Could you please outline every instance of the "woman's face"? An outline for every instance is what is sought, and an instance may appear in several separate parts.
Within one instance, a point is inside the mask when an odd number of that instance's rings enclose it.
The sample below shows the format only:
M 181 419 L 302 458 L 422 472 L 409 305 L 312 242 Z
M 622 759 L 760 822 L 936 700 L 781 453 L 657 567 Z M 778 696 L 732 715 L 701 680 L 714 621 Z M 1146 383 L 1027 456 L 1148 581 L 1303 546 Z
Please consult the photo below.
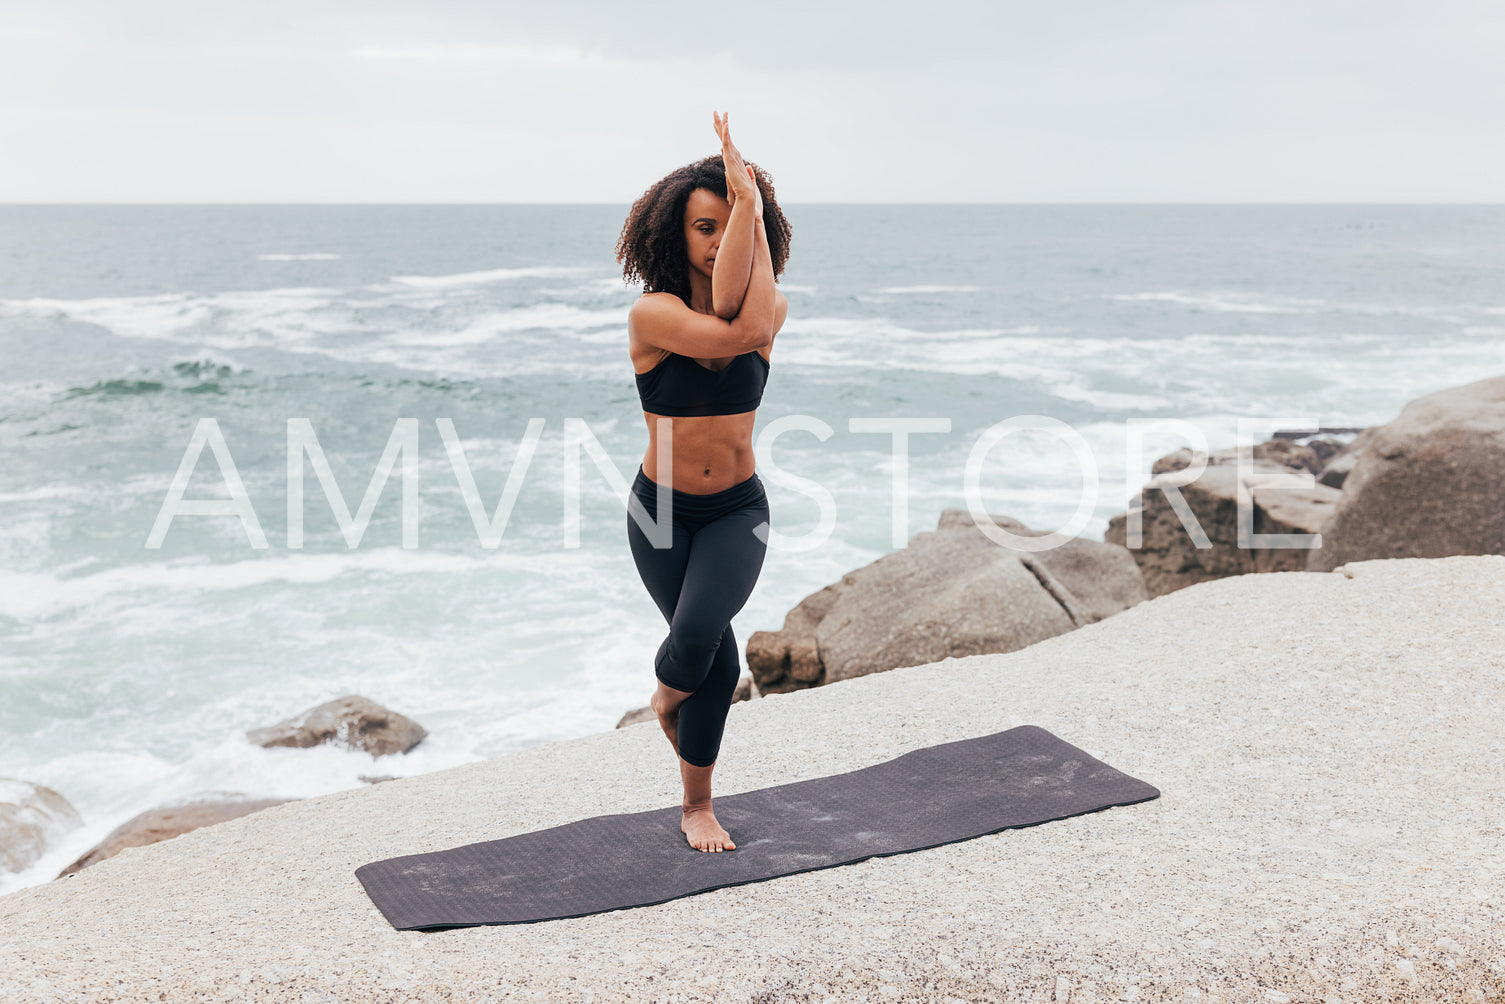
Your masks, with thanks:
M 720 241 L 730 217 L 731 208 L 727 200 L 704 188 L 695 188 L 687 200 L 683 224 L 687 255 L 691 268 L 707 277 L 711 276 Z

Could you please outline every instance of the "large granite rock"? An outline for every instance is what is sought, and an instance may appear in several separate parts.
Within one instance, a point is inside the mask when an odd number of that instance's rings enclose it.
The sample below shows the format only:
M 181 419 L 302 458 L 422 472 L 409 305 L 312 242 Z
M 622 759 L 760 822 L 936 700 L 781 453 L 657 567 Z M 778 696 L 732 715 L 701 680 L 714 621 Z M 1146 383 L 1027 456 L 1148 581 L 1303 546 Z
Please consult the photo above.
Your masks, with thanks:
M 325 743 L 332 743 L 377 756 L 407 752 L 427 736 L 427 731 L 414 721 L 358 695 L 348 695 L 315 707 L 272 726 L 249 730 L 245 735 L 250 742 L 265 747 L 279 746 L 305 748 Z
M 139 814 L 117 827 L 98 844 L 60 872 L 57 878 L 63 878 L 117 854 L 128 848 L 147 845 L 169 839 L 201 827 L 244 816 L 268 807 L 294 800 L 285 798 L 253 799 L 231 793 L 209 793 L 181 803 L 158 807 Z
M 748 641 L 747 662 L 762 693 L 788 692 L 899 667 L 976 654 L 1012 651 L 1119 612 L 1147 597 L 1138 568 L 1123 547 L 1077 538 L 1048 551 L 1019 551 L 993 542 L 977 527 L 966 509 L 944 510 L 935 531 L 918 534 L 906 547 L 853 572 L 806 598 L 787 615 L 782 630 L 754 632 Z M 1022 537 L 1043 535 L 1008 517 L 993 516 L 994 523 Z
M 1357 436 L 1326 460 L 1322 469 L 1317 475 L 1317 479 L 1320 483 L 1336 489 L 1342 489 L 1346 482 L 1347 475 L 1351 473 L 1359 458 L 1366 450 L 1372 442 L 1375 434 L 1374 429 L 1363 429 Z
M 1308 548 L 1238 547 L 1238 465 L 1241 454 L 1249 465 L 1248 484 L 1252 510 L 1252 532 L 1258 534 L 1318 533 L 1334 511 L 1342 492 L 1316 481 L 1313 475 L 1325 467 L 1316 450 L 1281 438 L 1249 447 L 1233 447 L 1206 454 L 1207 467 L 1193 482 L 1178 484 L 1193 461 L 1192 451 L 1184 448 L 1157 460 L 1141 496 L 1142 544 L 1128 551 L 1138 564 L 1150 596 L 1159 596 L 1199 582 L 1254 572 L 1302 570 L 1306 567 Z M 1190 535 L 1165 489 L 1176 486 L 1205 538 L 1205 548 Z M 1127 512 L 1110 519 L 1104 540 L 1127 547 Z
M 66 798 L 51 788 L 20 780 L 0 778 L 0 871 L 19 872 L 29 867 L 42 857 L 57 840 L 82 825 L 81 817 Z
M 1505 375 L 1431 393 L 1408 403 L 1394 421 L 1367 430 L 1331 521 L 1323 528 L 1323 546 L 1310 554 L 1305 568 L 1325 572 L 1347 562 L 1372 559 L 1505 553 Z
M 1072 614 L 1075 627 L 1103 619 L 1149 598 L 1142 576 L 1132 556 L 1121 545 L 1082 538 L 1071 538 L 1057 547 L 1037 552 L 1010 551 L 1022 557 L 1027 556 L 1042 566 L 1046 574 L 1037 576 L 1045 587 L 1051 578 L 1065 588 L 1054 597 Z M 993 547 L 1002 547 L 983 534 L 967 509 L 952 508 L 942 511 L 937 530 L 969 534 Z M 1018 536 L 1031 537 L 1046 536 L 1050 532 L 1034 530 L 1018 520 L 1006 516 L 992 515 L 993 523 Z

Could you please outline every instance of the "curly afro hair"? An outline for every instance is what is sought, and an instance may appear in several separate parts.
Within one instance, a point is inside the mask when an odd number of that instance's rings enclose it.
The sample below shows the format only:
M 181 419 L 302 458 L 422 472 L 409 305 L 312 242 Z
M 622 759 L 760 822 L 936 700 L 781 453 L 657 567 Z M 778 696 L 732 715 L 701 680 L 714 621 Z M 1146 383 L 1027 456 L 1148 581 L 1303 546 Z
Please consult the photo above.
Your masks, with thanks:
M 718 153 L 672 171 L 642 194 L 633 204 L 616 245 L 616 260 L 623 263 L 624 280 L 629 283 L 643 282 L 644 292 L 672 292 L 688 304 L 690 299 L 689 264 L 685 248 L 683 216 L 691 191 L 703 187 L 726 199 L 727 193 L 724 161 Z M 756 165 L 750 163 L 763 200 L 763 216 L 775 282 L 785 267 L 792 230 L 776 201 L 772 179 Z

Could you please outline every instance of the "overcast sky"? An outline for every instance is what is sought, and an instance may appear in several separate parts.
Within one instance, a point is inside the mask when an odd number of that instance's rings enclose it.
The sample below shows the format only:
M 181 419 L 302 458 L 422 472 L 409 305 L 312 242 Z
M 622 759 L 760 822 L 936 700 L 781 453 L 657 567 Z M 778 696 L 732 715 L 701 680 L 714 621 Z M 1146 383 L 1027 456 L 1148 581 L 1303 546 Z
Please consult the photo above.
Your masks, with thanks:
M 474 0 L 260 0 L 236 4 L 182 0 L 0 1 L 0 202 L 628 202 L 669 169 L 718 150 L 710 112 L 727 109 L 742 152 L 771 172 L 783 202 L 1505 202 L 1505 4 L 1497 0 L 1241 0 L 1053 0 L 1049 2 L 824 2 L 820 0 L 514 3 Z

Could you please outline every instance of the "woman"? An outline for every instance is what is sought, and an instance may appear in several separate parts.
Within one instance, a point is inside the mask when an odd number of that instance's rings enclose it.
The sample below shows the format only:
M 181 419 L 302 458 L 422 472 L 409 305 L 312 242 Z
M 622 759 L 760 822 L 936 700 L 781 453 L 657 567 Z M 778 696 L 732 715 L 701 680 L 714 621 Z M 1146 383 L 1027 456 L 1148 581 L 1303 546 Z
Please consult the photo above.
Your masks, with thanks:
M 767 376 L 772 342 L 786 315 L 787 301 L 774 284 L 786 261 L 791 228 L 776 204 L 768 175 L 745 163 L 731 140 L 726 117 L 712 114 L 723 152 L 670 172 L 634 203 L 619 240 L 616 253 L 628 282 L 643 281 L 645 291 L 628 313 L 629 348 L 650 440 L 629 497 L 628 539 L 639 574 L 670 629 L 655 658 L 656 691 L 650 703 L 677 755 L 684 789 L 681 828 L 691 846 L 705 852 L 736 848 L 716 818 L 711 805 L 711 776 L 740 669 L 738 645 L 728 622 L 743 607 L 760 573 L 766 549 L 770 509 L 755 468 L 750 435 Z M 643 528 L 649 523 L 673 532 L 656 547 Z M 659 521 L 659 498 L 668 501 L 667 526 Z

